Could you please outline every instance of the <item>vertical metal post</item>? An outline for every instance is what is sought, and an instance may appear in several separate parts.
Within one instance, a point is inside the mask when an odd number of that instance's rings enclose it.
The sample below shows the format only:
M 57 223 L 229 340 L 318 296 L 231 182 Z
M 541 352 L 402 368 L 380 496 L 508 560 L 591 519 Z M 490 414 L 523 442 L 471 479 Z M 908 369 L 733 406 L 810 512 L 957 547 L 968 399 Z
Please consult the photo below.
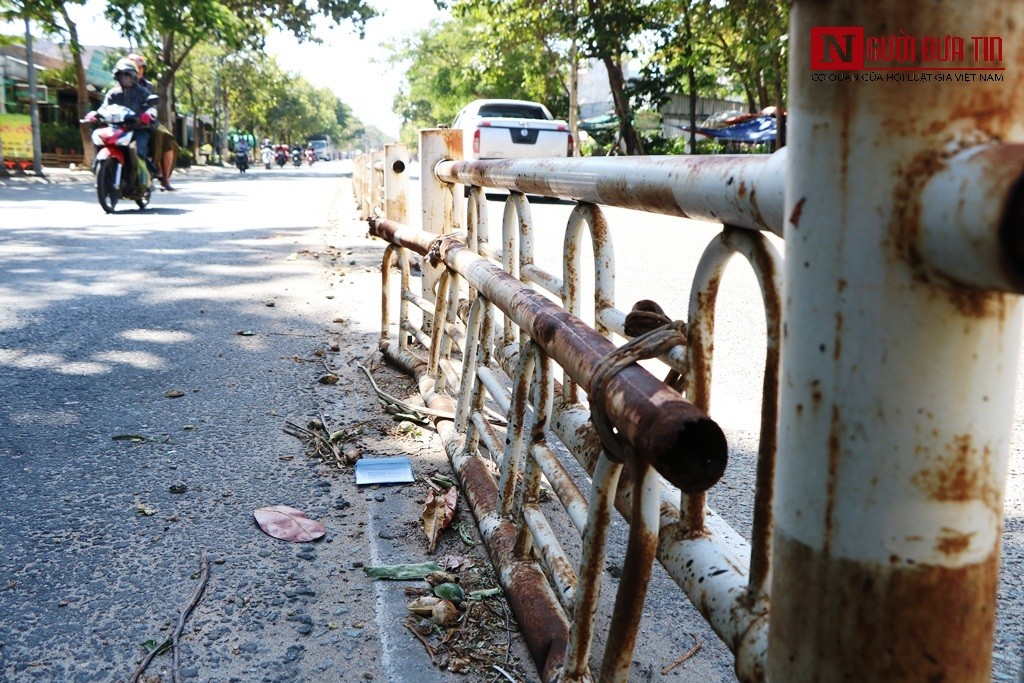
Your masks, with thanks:
M 370 171 L 369 181 L 370 192 L 369 213 L 370 217 L 379 215 L 378 210 L 383 211 L 384 205 L 383 169 L 384 157 L 383 150 L 375 150 L 370 154 L 369 163 Z
M 363 195 L 363 202 L 361 206 L 361 216 L 363 220 L 367 220 L 373 216 L 372 208 L 373 204 L 372 171 L 372 151 L 368 151 L 364 156 L 361 167 Z
M 990 672 L 1004 495 L 1022 310 L 1017 296 L 928 281 L 913 244 L 922 227 L 922 188 L 954 152 L 989 141 L 1021 142 L 1024 82 L 1016 76 L 1024 66 L 1024 40 L 1011 27 L 1024 25 L 1024 2 L 995 0 L 936 4 L 930 0 L 872 0 L 860 3 L 796 0 L 791 14 L 789 175 L 788 179 L 780 421 L 767 678 L 774 681 L 885 680 L 988 681 Z M 918 52 L 925 37 L 962 36 L 966 66 L 985 62 L 971 36 L 1002 36 L 1003 81 L 913 82 L 904 71 L 874 71 L 879 80 L 860 79 L 812 78 L 810 60 L 814 27 L 863 27 L 863 37 L 916 38 Z M 924 67 L 919 58 L 908 63 L 880 63 L 881 67 Z
M 420 158 L 421 166 L 420 179 L 422 194 L 421 204 L 422 218 L 422 230 L 438 234 L 461 231 L 465 225 L 465 204 L 461 200 L 461 192 L 456 191 L 462 186 L 454 186 L 438 179 L 434 171 L 438 163 L 447 160 L 462 160 L 462 130 L 442 129 L 423 129 L 420 134 Z M 441 269 L 432 267 L 429 263 L 422 263 L 422 296 L 432 303 L 435 299 L 434 293 Z M 429 316 L 425 316 L 425 329 L 430 327 Z
M 408 222 L 408 192 L 409 180 L 408 167 L 409 157 L 408 148 L 401 144 L 386 144 L 384 150 L 384 168 L 383 172 L 384 182 L 384 210 L 386 218 L 404 224 Z M 407 347 L 407 333 L 400 327 L 409 320 L 409 303 L 404 294 L 410 283 L 410 268 L 407 250 L 400 248 L 398 254 L 402 274 L 399 301 L 399 327 L 398 334 L 400 348 Z
M 409 158 L 407 146 L 400 144 L 386 144 L 384 150 L 384 193 L 385 215 L 387 219 L 405 224 L 408 220 L 408 164 Z

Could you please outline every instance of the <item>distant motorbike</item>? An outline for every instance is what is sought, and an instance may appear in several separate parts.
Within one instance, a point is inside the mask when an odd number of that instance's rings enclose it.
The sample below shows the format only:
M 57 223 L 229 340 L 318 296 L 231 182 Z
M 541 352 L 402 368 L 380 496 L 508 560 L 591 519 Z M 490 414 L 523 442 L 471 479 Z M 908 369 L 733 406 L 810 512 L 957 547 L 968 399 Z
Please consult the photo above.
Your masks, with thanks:
M 300 167 L 302 163 L 302 153 L 300 149 L 296 148 L 291 151 L 292 159 L 293 163 L 295 167 Z
M 235 154 L 235 162 L 240 173 L 245 173 L 249 165 L 248 150 L 242 149 L 236 149 Z
M 261 152 L 261 159 L 264 166 L 266 170 L 270 170 L 272 166 L 274 157 L 273 152 L 270 147 L 264 147 Z
M 121 198 L 134 200 L 140 209 L 145 209 L 149 204 L 152 192 L 151 175 L 145 163 L 141 163 L 132 144 L 135 131 L 142 125 L 137 116 L 130 108 L 114 104 L 108 104 L 89 114 L 82 122 L 102 124 L 92 132 L 92 140 L 98 149 L 93 166 L 96 179 L 97 199 L 106 213 L 114 213 L 117 202 Z
M 279 148 L 276 152 L 275 159 L 278 166 L 283 168 L 287 164 L 288 156 L 288 152 L 283 148 Z
M 314 150 L 310 148 L 307 148 L 305 155 L 307 162 L 311 167 L 317 158 Z

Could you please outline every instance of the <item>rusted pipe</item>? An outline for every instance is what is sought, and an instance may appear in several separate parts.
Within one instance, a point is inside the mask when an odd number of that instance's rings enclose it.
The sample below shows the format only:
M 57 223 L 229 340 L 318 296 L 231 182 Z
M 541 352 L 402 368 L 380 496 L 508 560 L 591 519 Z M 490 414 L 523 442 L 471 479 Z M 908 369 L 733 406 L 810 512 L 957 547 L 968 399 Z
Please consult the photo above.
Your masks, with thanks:
M 722 473 L 727 455 L 727 444 L 721 428 L 709 417 L 638 365 L 632 365 L 619 372 L 608 383 L 604 410 L 617 431 L 633 445 L 639 455 L 671 483 L 684 491 L 703 491 L 713 485 Z M 488 299 L 507 314 L 540 345 L 548 355 L 571 374 L 585 389 L 590 387 L 594 367 L 616 347 L 581 321 L 470 250 L 456 239 L 437 240 L 439 257 L 453 270 L 462 275 Z M 435 245 L 435 235 L 382 219 L 371 219 L 370 233 L 426 256 Z
M 529 650 L 543 681 L 554 682 L 563 664 L 568 638 L 569 624 L 543 571 L 534 561 L 518 561 L 514 554 L 514 545 L 518 531 L 516 523 L 497 514 L 498 487 L 483 458 L 465 453 L 465 436 L 457 432 L 451 420 L 436 418 L 435 424 L 449 457 L 456 469 L 468 502 L 477 520 L 492 562 L 498 571 L 499 577 Z M 380 349 L 387 359 L 415 377 L 427 406 L 454 413 L 454 402 L 450 397 L 433 391 L 433 382 L 427 374 L 426 363 L 388 340 L 381 340 Z
M 953 284 L 1024 294 L 1024 171 L 1024 144 L 992 144 L 970 149 L 945 161 L 942 169 L 931 178 L 920 196 L 921 223 L 918 244 L 924 266 Z
M 602 157 L 477 161 L 443 161 L 432 168 L 438 179 L 447 182 L 480 185 L 531 194 L 569 198 L 585 202 L 723 223 L 782 234 L 784 191 L 788 152 L 784 148 L 769 156 L 749 155 L 723 155 L 656 157 Z

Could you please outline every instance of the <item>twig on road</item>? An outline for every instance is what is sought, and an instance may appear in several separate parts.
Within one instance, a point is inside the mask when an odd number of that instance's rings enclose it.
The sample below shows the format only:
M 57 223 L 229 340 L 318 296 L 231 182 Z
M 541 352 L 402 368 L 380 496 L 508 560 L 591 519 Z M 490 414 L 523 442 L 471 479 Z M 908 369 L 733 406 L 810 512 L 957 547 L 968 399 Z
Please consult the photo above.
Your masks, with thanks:
M 426 406 L 418 405 L 405 401 L 383 391 L 376 383 L 368 369 L 360 363 L 354 364 L 366 375 L 370 382 L 380 401 L 385 404 L 397 407 L 408 413 L 418 414 L 436 417 L 451 420 L 455 418 L 454 414 L 449 412 L 430 408 Z M 501 425 L 507 424 L 505 420 L 499 417 L 489 417 L 488 421 Z
M 162 643 L 155 647 L 139 665 L 130 678 L 130 683 L 137 683 L 154 658 L 168 647 L 171 647 L 173 663 L 172 674 L 174 683 L 179 683 L 180 679 L 178 642 L 188 617 L 199 603 L 204 593 L 210 577 L 210 563 L 204 551 L 200 558 L 200 582 L 193 593 L 188 603 L 180 609 L 178 623 L 173 633 Z
M 670 664 L 662 668 L 661 673 L 662 675 L 666 675 L 673 669 L 686 661 L 692 657 L 702 648 L 702 644 L 694 633 L 690 634 L 694 641 L 694 645 L 678 659 Z

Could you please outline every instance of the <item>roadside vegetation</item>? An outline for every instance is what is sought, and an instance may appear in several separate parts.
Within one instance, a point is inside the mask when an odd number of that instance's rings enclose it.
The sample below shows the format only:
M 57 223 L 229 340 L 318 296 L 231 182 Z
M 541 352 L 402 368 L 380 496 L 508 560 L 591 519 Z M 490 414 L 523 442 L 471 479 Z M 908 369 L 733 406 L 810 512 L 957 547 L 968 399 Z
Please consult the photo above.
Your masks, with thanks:
M 642 124 L 675 93 L 690 96 L 690 127 L 696 126 L 697 98 L 742 98 L 751 113 L 773 106 L 785 110 L 788 27 L 788 3 L 783 0 L 536 0 L 436 0 L 451 9 L 452 20 L 434 23 L 414 36 L 390 46 L 391 62 L 408 69 L 406 86 L 396 99 L 395 110 L 403 117 L 402 141 L 413 145 L 418 128 L 450 123 L 460 108 L 475 98 L 513 98 L 544 102 L 556 116 L 566 119 L 578 137 L 578 75 L 587 61 L 606 70 L 614 105 L 612 137 L 618 137 L 628 154 L 673 152 L 671 144 Z M 642 67 L 624 78 L 624 67 Z
M 350 107 L 326 88 L 318 88 L 298 74 L 286 72 L 263 49 L 265 37 L 271 28 L 284 30 L 303 40 L 314 41 L 317 22 L 350 23 L 359 31 L 376 12 L 365 0 L 314 0 L 298 4 L 287 0 L 191 0 L 187 4 L 169 0 L 107 0 L 105 15 L 133 49 L 146 57 L 148 79 L 155 84 L 162 121 L 174 121 L 173 114 L 210 120 L 226 146 L 229 128 L 253 132 L 257 137 L 299 142 L 312 135 L 330 135 L 342 148 L 348 143 L 383 142 L 381 131 L 356 119 Z M 42 74 L 41 83 L 55 86 L 73 85 L 77 91 L 79 119 L 91 108 L 83 52 L 76 25 L 67 12 L 69 6 L 84 4 L 85 0 L 0 0 L 0 18 L 16 23 L 28 19 L 53 38 L 68 45 L 72 67 Z M 82 148 L 91 149 L 88 126 L 80 127 Z M 6 40 L 20 42 L 19 36 L 6 36 Z M 110 54 L 111 65 L 120 54 Z

